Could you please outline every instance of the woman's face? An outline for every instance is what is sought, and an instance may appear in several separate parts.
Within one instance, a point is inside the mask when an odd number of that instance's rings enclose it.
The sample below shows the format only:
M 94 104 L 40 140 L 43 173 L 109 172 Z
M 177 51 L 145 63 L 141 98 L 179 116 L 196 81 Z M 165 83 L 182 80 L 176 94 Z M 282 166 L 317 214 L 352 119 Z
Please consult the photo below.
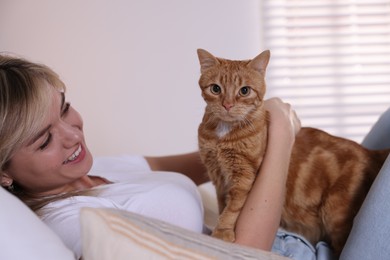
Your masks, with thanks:
M 53 101 L 50 109 L 45 116 L 44 124 L 38 134 L 24 146 L 13 155 L 5 171 L 5 178 L 10 178 L 25 190 L 34 194 L 49 195 L 71 190 L 77 187 L 80 178 L 86 175 L 89 171 L 92 165 L 92 156 L 87 148 L 84 138 L 83 131 L 83 123 L 80 114 L 66 102 L 64 94 L 59 92 L 52 87 L 49 88 L 53 96 Z

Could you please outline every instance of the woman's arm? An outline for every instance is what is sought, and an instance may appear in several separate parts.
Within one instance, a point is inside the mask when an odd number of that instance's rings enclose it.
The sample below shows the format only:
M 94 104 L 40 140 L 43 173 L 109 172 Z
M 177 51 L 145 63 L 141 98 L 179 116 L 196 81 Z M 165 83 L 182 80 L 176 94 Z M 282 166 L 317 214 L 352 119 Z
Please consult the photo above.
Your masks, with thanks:
M 152 170 L 157 171 L 169 171 L 181 173 L 187 176 L 194 181 L 196 185 L 198 185 L 207 182 L 209 179 L 205 168 L 201 161 L 200 157 L 198 152 L 189 153 L 180 155 L 167 156 L 161 157 L 145 157 L 150 166 Z
M 289 104 L 284 103 L 279 99 L 271 99 L 266 102 L 266 108 L 269 112 L 270 116 L 270 121 L 267 148 L 265 156 L 258 175 L 239 217 L 236 226 L 236 243 L 266 250 L 270 250 L 272 246 L 280 221 L 285 195 L 285 189 L 290 157 L 296 134 L 300 128 L 300 122 L 295 113 L 291 108 Z

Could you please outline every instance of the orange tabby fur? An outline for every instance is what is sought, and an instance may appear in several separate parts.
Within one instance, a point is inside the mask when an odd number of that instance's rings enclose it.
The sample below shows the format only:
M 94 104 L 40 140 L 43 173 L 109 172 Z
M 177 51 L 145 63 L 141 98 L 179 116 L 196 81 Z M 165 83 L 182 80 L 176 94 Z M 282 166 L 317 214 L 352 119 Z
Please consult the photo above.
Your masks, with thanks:
M 264 77 L 270 56 L 269 51 L 265 51 L 252 60 L 242 61 L 235 61 L 218 58 L 204 50 L 199 49 L 198 54 L 201 67 L 201 75 L 199 82 L 203 97 L 207 104 L 202 122 L 198 131 L 199 147 L 202 160 L 207 169 L 209 176 L 216 188 L 220 215 L 217 225 L 213 232 L 213 236 L 229 241 L 234 241 L 235 237 L 234 230 L 236 221 L 258 172 L 266 148 L 268 123 L 263 101 L 266 88 Z M 341 252 L 351 228 L 352 222 L 376 175 L 379 171 L 389 151 L 370 151 L 352 141 L 332 136 L 320 130 L 311 128 L 302 128 L 296 138 L 292 154 L 287 183 L 286 198 L 280 227 L 301 234 L 314 244 L 321 240 L 329 243 L 337 255 Z

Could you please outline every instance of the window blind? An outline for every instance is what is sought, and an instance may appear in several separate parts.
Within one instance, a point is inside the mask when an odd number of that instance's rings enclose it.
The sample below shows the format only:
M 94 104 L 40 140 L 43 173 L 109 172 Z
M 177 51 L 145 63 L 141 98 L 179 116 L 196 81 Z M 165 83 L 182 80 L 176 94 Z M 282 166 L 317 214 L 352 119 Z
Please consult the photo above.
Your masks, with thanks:
M 271 50 L 271 59 L 267 73 L 267 97 L 277 96 L 292 104 L 302 121 L 302 125 L 316 127 L 335 135 L 345 137 L 360 142 L 383 111 L 390 107 L 390 1 L 378 0 L 322 0 L 263 0 L 261 6 L 261 20 L 264 48 Z

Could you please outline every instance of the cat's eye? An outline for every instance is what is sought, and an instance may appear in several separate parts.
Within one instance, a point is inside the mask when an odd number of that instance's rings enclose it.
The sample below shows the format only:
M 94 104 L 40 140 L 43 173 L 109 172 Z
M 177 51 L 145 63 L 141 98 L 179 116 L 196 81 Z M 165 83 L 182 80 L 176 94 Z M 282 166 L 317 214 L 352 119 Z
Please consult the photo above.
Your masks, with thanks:
M 214 84 L 210 86 L 210 90 L 213 94 L 218 95 L 221 93 L 221 87 L 219 85 L 215 84 Z
M 251 88 L 247 86 L 242 87 L 239 91 L 239 95 L 244 96 L 250 95 L 249 94 L 251 90 Z

